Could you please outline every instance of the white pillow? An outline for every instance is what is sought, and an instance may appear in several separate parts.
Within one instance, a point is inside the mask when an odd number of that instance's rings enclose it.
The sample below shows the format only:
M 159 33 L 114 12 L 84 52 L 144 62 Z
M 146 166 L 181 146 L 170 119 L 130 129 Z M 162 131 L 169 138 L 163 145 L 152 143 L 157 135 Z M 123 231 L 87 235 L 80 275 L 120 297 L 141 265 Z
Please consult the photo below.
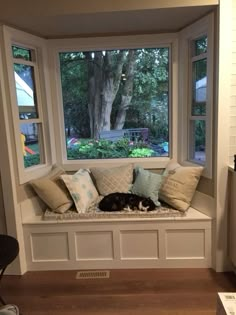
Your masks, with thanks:
M 98 195 L 98 193 L 95 187 L 88 171 L 89 170 L 81 169 L 79 171 L 72 175 L 61 175 L 61 177 L 65 183 L 74 201 L 76 208 L 79 213 L 85 213 L 88 208 L 92 202 L 93 202 L 97 199 Z

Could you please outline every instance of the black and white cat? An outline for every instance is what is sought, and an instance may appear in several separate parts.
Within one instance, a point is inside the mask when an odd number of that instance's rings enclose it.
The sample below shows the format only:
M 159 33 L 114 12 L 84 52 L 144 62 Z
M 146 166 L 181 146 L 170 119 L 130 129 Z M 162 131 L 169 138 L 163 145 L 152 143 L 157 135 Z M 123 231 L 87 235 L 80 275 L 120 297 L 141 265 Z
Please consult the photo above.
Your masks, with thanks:
M 142 197 L 138 195 L 130 193 L 111 193 L 103 198 L 100 202 L 98 206 L 100 210 L 105 211 L 120 211 L 124 210 L 129 211 L 135 210 L 146 211 L 150 211 L 155 210 L 156 206 L 153 201 L 149 198 Z

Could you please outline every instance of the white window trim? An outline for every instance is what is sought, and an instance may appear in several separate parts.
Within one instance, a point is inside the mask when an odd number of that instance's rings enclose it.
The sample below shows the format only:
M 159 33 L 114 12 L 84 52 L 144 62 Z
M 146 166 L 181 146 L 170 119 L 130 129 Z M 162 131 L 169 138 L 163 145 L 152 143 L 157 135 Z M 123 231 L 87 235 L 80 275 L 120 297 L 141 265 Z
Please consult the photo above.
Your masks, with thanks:
M 4 25 L 3 29 L 5 49 L 5 54 L 9 87 L 9 94 L 11 106 L 13 124 L 15 143 L 14 143 L 16 150 L 16 156 L 18 167 L 17 166 L 18 171 L 19 183 L 22 184 L 44 175 L 51 169 L 52 159 L 52 153 L 53 149 L 49 143 L 53 143 L 51 133 L 49 130 L 47 111 L 50 113 L 50 104 L 49 87 L 46 86 L 49 85 L 48 75 L 44 65 L 47 63 L 47 54 L 46 43 L 44 39 L 40 38 L 12 28 Z M 39 116 L 40 118 L 30 120 L 30 122 L 40 123 L 42 127 L 42 134 L 43 154 L 45 163 L 27 168 L 24 167 L 24 162 L 22 156 L 22 150 L 20 138 L 20 131 L 19 124 L 20 126 L 19 112 L 17 106 L 16 107 L 17 101 L 15 87 L 14 69 L 13 66 L 15 60 L 12 56 L 12 45 L 23 47 L 37 51 L 37 70 L 35 74 L 35 83 L 37 87 L 37 103 Z M 20 59 L 19 63 L 24 63 Z M 26 121 L 22 120 L 22 124 Z M 44 105 L 43 104 L 47 105 L 47 109 Z
M 184 29 L 180 33 L 180 42 L 179 46 L 180 50 L 179 57 L 179 64 L 182 70 L 179 77 L 179 86 L 180 90 L 179 97 L 179 137 L 178 141 L 179 145 L 178 152 L 178 160 L 184 165 L 202 165 L 188 160 L 189 152 L 189 117 L 190 103 L 189 99 L 191 96 L 191 88 L 192 88 L 189 76 L 190 42 L 206 34 L 208 39 L 207 64 L 207 82 L 208 86 L 207 91 L 206 120 L 206 160 L 204 170 L 202 175 L 207 178 L 211 179 L 213 170 L 212 155 L 212 132 L 213 124 L 212 126 L 213 114 L 213 74 L 214 52 L 213 40 L 214 38 L 214 14 L 212 13 Z
M 54 109 L 55 127 L 55 134 L 59 135 L 55 138 L 58 163 L 62 165 L 66 170 L 71 171 L 78 169 L 78 167 L 91 167 L 102 166 L 107 167 L 116 166 L 128 163 L 134 163 L 150 169 L 155 168 L 164 168 L 171 158 L 177 158 L 177 116 L 178 94 L 178 88 L 177 84 L 178 80 L 178 43 L 177 34 L 171 34 L 145 35 L 110 37 L 90 38 L 49 40 L 49 47 L 48 45 L 51 67 L 55 71 L 51 73 L 52 92 L 55 97 L 53 104 Z M 63 107 L 61 85 L 59 61 L 58 56 L 59 52 L 74 51 L 86 51 L 104 48 L 105 49 L 119 49 L 138 48 L 141 46 L 146 47 L 171 47 L 170 54 L 170 60 L 172 60 L 172 68 L 170 65 L 170 86 L 169 127 L 170 149 L 170 156 L 168 157 L 123 159 L 79 160 L 67 160 L 66 155 L 64 123 Z

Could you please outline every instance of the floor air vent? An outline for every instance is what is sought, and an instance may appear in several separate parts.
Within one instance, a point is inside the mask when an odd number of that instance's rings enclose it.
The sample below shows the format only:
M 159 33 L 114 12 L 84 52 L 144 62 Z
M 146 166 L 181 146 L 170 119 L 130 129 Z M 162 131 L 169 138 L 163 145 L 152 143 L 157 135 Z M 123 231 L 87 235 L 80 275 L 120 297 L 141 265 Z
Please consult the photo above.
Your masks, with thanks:
M 76 277 L 76 279 L 94 279 L 109 278 L 110 276 L 110 271 L 100 271 L 94 270 L 96 271 L 81 271 L 77 272 Z

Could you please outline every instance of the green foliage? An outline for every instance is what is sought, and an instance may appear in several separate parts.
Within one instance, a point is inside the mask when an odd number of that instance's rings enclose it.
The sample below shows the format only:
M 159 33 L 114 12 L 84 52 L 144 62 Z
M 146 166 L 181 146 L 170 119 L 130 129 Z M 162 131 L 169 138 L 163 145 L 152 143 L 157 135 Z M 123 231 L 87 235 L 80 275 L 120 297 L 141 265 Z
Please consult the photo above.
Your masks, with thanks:
M 12 53 L 14 58 L 24 59 L 28 61 L 30 61 L 32 59 L 31 56 L 31 51 L 28 49 L 20 47 L 13 45 L 12 48 Z
M 32 166 L 39 165 L 40 163 L 40 154 L 38 153 L 36 154 L 24 156 L 24 164 L 25 168 L 31 167 Z
M 207 51 L 208 41 L 207 36 L 204 36 L 194 41 L 194 55 L 197 56 L 203 53 L 206 53 Z
M 154 156 L 155 152 L 151 149 L 147 148 L 147 144 L 141 143 L 137 143 L 129 142 L 126 138 L 116 141 L 118 142 L 114 142 L 107 140 L 81 140 L 75 145 L 67 149 L 67 155 L 68 159 L 95 159 L 116 158 L 141 157 L 147 157 Z
M 90 133 L 89 127 L 88 102 L 88 95 L 87 91 L 88 79 L 88 72 L 87 63 L 85 59 L 85 55 L 81 52 L 75 52 L 71 53 L 61 53 L 60 57 L 61 77 L 63 96 L 64 115 L 65 121 L 65 126 L 69 136 L 71 131 L 72 131 L 81 137 L 89 137 Z
M 137 149 L 133 149 L 131 153 L 130 152 L 129 157 L 135 157 L 133 158 L 144 157 L 149 157 L 154 156 L 154 150 L 147 148 L 135 148 Z
M 31 61 L 32 59 L 32 53 L 30 49 L 26 49 L 21 47 L 13 46 L 12 47 L 12 51 L 13 57 L 19 60 L 19 62 L 14 63 L 14 70 L 21 78 L 23 80 L 30 86 L 33 91 L 34 89 L 34 75 L 32 66 L 28 65 L 22 63 L 22 60 Z
M 169 69 L 169 48 L 144 48 L 136 50 L 136 59 L 134 73 L 133 90 L 131 103 L 126 110 L 126 118 L 124 128 L 149 128 L 152 134 L 150 138 L 163 137 L 168 141 L 168 91 Z M 93 52 L 68 52 L 60 54 L 61 77 L 62 83 L 65 126 L 68 136 L 70 136 L 70 130 L 73 130 L 73 136 L 81 138 L 86 138 L 90 137 L 90 126 L 88 110 L 88 102 L 89 98 L 88 83 L 91 78 L 89 72 L 89 63 L 94 63 L 94 67 L 98 66 L 91 57 Z M 124 88 L 125 81 L 121 79 L 119 86 L 118 92 L 112 106 L 111 119 L 111 129 L 115 121 Z M 114 70 L 120 51 L 106 51 L 106 56 L 110 57 L 113 63 Z M 122 73 L 126 73 L 127 63 L 127 59 L 124 64 Z M 128 57 L 128 49 L 125 56 Z M 90 58 L 86 58 L 89 54 Z
M 200 151 L 201 149 L 205 148 L 205 136 L 206 132 L 205 127 L 205 121 L 201 120 L 196 120 L 195 123 L 195 149 L 196 151 Z

